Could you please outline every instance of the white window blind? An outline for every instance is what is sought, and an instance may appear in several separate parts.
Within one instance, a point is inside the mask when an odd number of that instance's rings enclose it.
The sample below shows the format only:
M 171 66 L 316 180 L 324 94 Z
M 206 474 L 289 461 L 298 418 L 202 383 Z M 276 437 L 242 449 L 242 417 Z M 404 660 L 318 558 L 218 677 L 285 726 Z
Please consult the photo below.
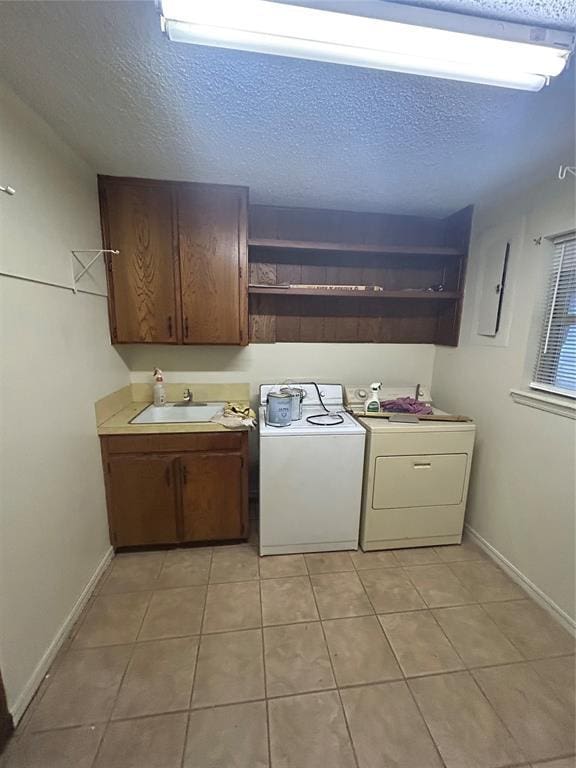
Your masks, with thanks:
M 554 240 L 554 249 L 545 302 L 545 311 L 533 381 L 530 387 L 576 398 L 576 235 Z

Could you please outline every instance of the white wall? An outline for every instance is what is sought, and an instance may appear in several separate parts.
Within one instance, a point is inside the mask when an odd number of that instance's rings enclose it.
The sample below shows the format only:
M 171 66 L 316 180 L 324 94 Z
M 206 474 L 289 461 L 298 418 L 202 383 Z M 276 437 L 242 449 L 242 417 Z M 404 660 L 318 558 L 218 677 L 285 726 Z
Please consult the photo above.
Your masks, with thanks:
M 253 399 L 257 396 L 259 384 L 282 381 L 288 378 L 355 384 L 366 384 L 379 379 L 390 385 L 402 384 L 431 386 L 434 357 L 434 345 L 363 344 L 279 343 L 275 344 L 254 344 L 244 348 L 232 347 L 198 346 L 174 348 L 155 346 L 146 347 L 130 346 L 119 348 L 119 352 L 132 372 L 132 382 L 150 382 L 152 368 L 158 366 L 167 372 L 167 382 L 250 382 Z
M 575 420 L 515 403 L 508 394 L 512 388 L 528 388 L 541 320 L 541 301 L 551 246 L 548 240 L 536 245 L 534 239 L 564 232 L 575 227 L 575 197 L 573 180 L 557 180 L 558 163 L 547 166 L 542 178 L 533 178 L 517 183 L 476 208 L 475 212 L 460 347 L 437 349 L 432 387 L 439 406 L 473 416 L 479 426 L 467 518 L 469 525 L 510 562 L 568 616 L 575 617 Z M 511 242 L 510 265 L 503 309 L 503 328 L 494 341 L 476 334 L 479 291 L 482 285 L 484 255 L 492 242 L 504 239 Z M 574 165 L 569 153 L 562 158 L 564 163 Z
M 54 643 L 78 599 L 109 550 L 102 475 L 93 406 L 95 400 L 128 383 L 128 370 L 109 342 L 105 299 L 0 276 L 0 666 L 11 711 L 18 717 L 41 678 Z M 0 270 L 70 284 L 70 249 L 100 247 L 96 176 L 36 115 L 11 93 L 0 87 L 0 183 L 12 185 L 18 193 L 13 197 L 0 194 Z M 84 283 L 90 289 L 101 289 L 101 279 Z

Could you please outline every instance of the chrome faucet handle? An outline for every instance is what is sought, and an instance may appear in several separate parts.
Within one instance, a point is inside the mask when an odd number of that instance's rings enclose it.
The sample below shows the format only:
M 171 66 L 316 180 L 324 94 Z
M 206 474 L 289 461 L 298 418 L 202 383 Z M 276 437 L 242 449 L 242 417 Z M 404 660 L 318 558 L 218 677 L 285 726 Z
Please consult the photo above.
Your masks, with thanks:
M 183 396 L 183 400 L 188 403 L 192 402 L 193 398 L 193 394 L 189 387 L 184 390 Z

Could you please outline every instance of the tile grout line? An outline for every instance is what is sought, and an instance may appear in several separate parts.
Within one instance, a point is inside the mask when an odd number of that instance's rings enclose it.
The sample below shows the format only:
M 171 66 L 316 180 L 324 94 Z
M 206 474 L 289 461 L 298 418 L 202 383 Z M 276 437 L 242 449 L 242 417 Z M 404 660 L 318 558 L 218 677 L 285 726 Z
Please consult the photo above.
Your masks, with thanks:
M 529 600 L 531 598 L 521 598 L 479 599 L 473 595 L 471 590 L 452 570 L 451 565 L 455 565 L 471 563 L 478 563 L 484 561 L 456 561 L 458 562 L 442 563 L 440 564 L 447 566 L 450 572 L 463 588 L 469 593 L 471 598 L 469 601 L 432 606 L 428 602 L 409 573 L 405 574 L 424 602 L 427 609 L 434 610 L 443 608 L 462 607 L 474 605 L 478 605 L 491 604 L 495 603 L 499 604 L 507 602 L 517 602 Z M 404 569 L 414 567 L 416 568 L 423 567 L 427 565 L 402 567 Z
M 514 649 L 518 652 L 524 662 L 528 662 L 574 655 L 574 653 L 543 656 L 541 657 L 529 657 L 522 651 L 508 634 L 505 629 L 501 627 L 492 617 L 485 607 L 485 604 L 491 601 L 485 601 L 479 604 L 480 607 L 490 620 L 511 644 Z M 504 602 L 528 602 L 535 605 L 539 605 L 534 600 L 529 597 L 525 599 L 505 601 L 498 601 L 499 603 Z M 574 643 L 574 650 L 576 653 L 576 640 Z
M 100 753 L 101 749 L 107 729 L 108 723 L 102 725 L 102 730 L 96 751 L 95 752 L 91 763 L 89 768 L 93 768 L 96 764 L 96 762 Z M 95 728 L 95 723 L 88 727 Z
M 494 620 L 489 613 L 484 607 L 483 603 L 478 603 L 479 608 L 486 617 L 496 628 L 511 645 L 514 650 L 518 653 L 522 660 L 526 660 L 525 654 L 518 648 L 516 644 L 512 639 Z
M 435 615 L 433 609 L 430 609 L 429 611 L 432 618 L 439 630 L 442 635 L 446 640 L 448 644 L 455 654 L 457 659 L 462 663 L 464 669 L 467 670 L 468 669 L 468 665 L 462 657 L 453 643 L 445 631 Z
M 198 671 L 198 664 L 200 656 L 200 644 L 202 641 L 202 629 L 204 622 L 204 615 L 206 612 L 206 604 L 208 601 L 208 586 L 206 586 L 204 594 L 204 603 L 202 607 L 202 616 L 200 620 L 200 633 L 198 636 L 198 643 L 196 646 L 196 651 L 194 667 L 194 673 L 192 676 L 192 684 L 190 687 L 190 694 L 188 698 L 188 715 L 186 719 L 186 727 L 184 730 L 184 743 L 182 747 L 182 756 L 180 759 L 180 768 L 184 768 L 184 762 L 186 758 L 186 752 L 188 745 L 188 735 L 190 731 L 190 719 L 192 715 L 192 697 L 194 693 L 194 687 L 196 683 L 196 675 Z M 210 564 L 208 567 L 208 576 L 210 576 L 210 571 L 212 567 L 212 558 L 215 556 L 213 548 L 210 553 Z
M 152 591 L 149 591 L 149 595 L 143 615 L 138 628 L 135 634 L 135 638 L 131 645 L 132 645 L 131 651 L 122 675 L 107 718 L 103 725 L 102 734 L 98 746 L 91 764 L 91 768 L 96 766 L 112 717 L 115 708 L 120 694 L 120 692 L 135 652 L 136 644 L 136 640 L 140 633 L 152 598 Z M 165 553 L 162 559 L 162 563 L 159 568 L 157 578 L 161 571 L 166 557 Z M 107 582 L 112 573 L 112 566 L 109 574 Z M 115 553 L 113 560 L 117 557 Z
M 96 583 L 81 612 L 66 637 L 56 656 L 35 692 L 33 697 L 25 711 L 19 724 L 12 737 L 14 739 L 19 739 L 27 735 L 32 735 L 36 733 L 41 733 L 45 731 L 30 731 L 30 725 L 35 714 L 30 709 L 36 710 L 40 705 L 52 683 L 54 676 L 63 663 L 66 657 L 72 649 L 72 645 L 92 606 L 99 593 L 99 589 L 103 586 L 110 576 L 112 569 L 113 556 L 105 570 Z M 28 713 L 31 713 L 25 722 L 21 722 Z M 45 681 L 47 683 L 40 694 L 40 689 Z
M 185 768 L 185 763 L 192 710 L 192 702 L 198 669 L 200 656 L 200 650 L 202 639 L 202 633 L 208 597 L 208 585 L 206 585 L 201 619 L 200 624 L 200 632 L 196 649 L 194 671 L 188 702 L 188 715 L 186 721 L 182 754 L 180 762 L 180 768 Z M 211 572 L 214 555 L 214 549 L 212 548 L 210 554 L 210 561 L 208 571 L 208 580 Z
M 512 739 L 513 743 L 517 745 L 521 754 L 525 754 L 523 748 L 496 709 L 495 705 L 493 704 L 488 695 L 480 683 L 473 674 L 474 670 L 470 670 L 469 674 L 482 695 L 486 700 L 500 722 L 501 722 Z M 546 681 L 535 670 L 535 673 L 540 680 L 544 683 L 548 691 L 559 704 L 563 707 L 563 703 L 556 693 Z M 564 758 L 552 757 L 550 758 L 545 758 L 545 760 L 552 761 Z M 570 757 L 576 754 L 576 745 L 571 754 L 566 757 Z M 525 661 L 520 662 L 516 662 L 516 664 L 524 663 L 525 664 L 530 663 Z M 518 764 L 513 765 L 522 765 L 522 763 Z
M 395 660 L 402 677 L 395 681 L 387 681 L 384 684 L 391 682 L 402 682 L 408 691 L 414 703 L 424 725 L 430 737 L 432 745 L 438 757 L 443 768 L 447 768 L 436 742 L 433 737 L 428 725 L 419 708 L 408 682 L 409 678 L 407 677 L 399 658 L 396 653 L 392 644 L 389 639 L 383 626 L 380 621 L 378 612 L 375 616 L 383 636 L 388 645 Z M 383 684 L 383 681 L 370 684 L 374 686 Z M 359 685 L 355 687 L 363 687 Z
M 361 577 L 357 572 L 357 576 L 360 582 L 363 591 L 369 603 L 373 610 L 373 615 L 378 616 L 378 613 L 375 606 Z M 374 570 L 382 570 L 380 569 L 371 569 Z M 378 621 L 379 625 L 381 623 Z M 363 571 L 366 572 L 368 571 Z
M 62 653 L 62 658 L 58 661 L 59 652 L 56 656 L 43 679 L 43 683 L 47 678 L 51 678 L 45 687 L 37 701 L 32 700 L 29 705 L 26 711 L 33 705 L 36 710 L 44 698 L 53 681 L 54 676 L 57 670 L 64 662 L 70 651 L 73 650 L 73 644 L 75 639 L 86 619 L 92 607 L 95 600 L 100 595 L 100 590 L 110 577 L 112 570 L 112 566 L 115 555 L 114 554 L 107 566 L 106 570 L 102 573 L 92 592 L 84 605 L 80 615 L 77 619 L 67 636 L 60 650 L 67 644 L 66 648 Z M 31 713 L 29 721 L 24 724 L 23 732 L 17 738 L 23 737 L 27 735 L 31 736 L 35 733 L 44 732 L 41 730 L 38 731 L 28 730 L 35 714 Z M 39 691 L 40 685 L 35 694 L 35 697 Z M 101 741 L 103 737 L 102 733 Z
M 112 721 L 112 716 L 119 698 L 121 690 L 127 675 L 135 653 L 137 645 L 137 639 L 143 627 L 152 600 L 153 590 L 148 590 L 149 594 L 147 603 L 140 622 L 138 629 L 135 634 L 135 638 L 131 645 L 132 645 L 131 651 L 126 666 L 122 675 L 107 719 L 104 724 L 101 738 L 91 766 L 93 768 L 97 765 L 97 761 L 101 752 L 104 741 L 110 725 Z M 158 579 L 162 571 L 168 554 L 164 551 L 156 578 Z M 109 576 L 110 579 L 112 569 Z
M 502 718 L 501 718 L 494 705 L 476 678 L 472 671 L 467 671 L 467 673 L 495 716 L 496 718 L 501 724 L 510 737 L 512 741 L 518 748 L 521 755 L 525 756 L 522 746 L 514 736 L 512 732 Z M 522 765 L 522 762 L 510 764 L 513 765 Z M 531 759 L 525 758 L 530 760 L 531 763 Z
M 320 619 L 320 624 L 323 637 L 331 668 L 333 677 L 336 687 L 336 691 L 346 730 L 350 744 L 354 761 L 356 768 L 360 768 L 360 762 L 356 750 L 342 698 L 329 644 L 327 639 L 324 626 L 313 585 L 310 581 L 314 601 L 318 615 Z
M 450 571 L 454 576 L 471 595 L 476 587 L 472 587 L 466 584 L 464 581 L 453 568 L 453 566 L 472 564 L 486 564 L 491 568 L 497 571 L 504 579 L 515 587 L 518 587 L 503 569 L 499 565 L 487 558 L 481 561 L 468 561 L 447 563 Z M 522 596 L 515 598 L 508 598 L 497 600 L 482 599 L 484 600 L 477 599 L 477 603 L 508 602 L 516 600 L 528 599 Z
M 433 619 L 441 633 L 446 639 L 449 645 L 464 666 L 463 672 L 467 673 L 472 679 L 475 685 L 480 689 L 479 685 L 471 672 L 472 667 L 468 667 L 452 643 L 443 630 L 433 613 L 433 608 L 426 600 L 418 588 L 414 581 L 410 578 L 410 574 L 406 572 L 405 568 L 411 566 L 405 566 L 401 563 L 401 567 L 405 575 L 421 597 L 426 607 L 418 610 L 426 610 L 432 614 Z M 444 766 L 446 765 L 440 753 L 437 745 L 419 708 L 412 692 L 411 688 L 408 684 L 407 686 L 432 740 L 435 749 L 439 756 L 439 758 Z M 519 746 L 507 727 L 493 707 L 491 703 L 487 698 L 482 690 L 482 694 L 487 701 L 491 709 L 494 713 L 497 719 L 505 728 L 512 739 L 513 743 Z M 469 589 L 458 577 L 456 573 L 450 568 L 449 563 L 439 562 L 438 564 L 448 566 L 449 571 L 473 598 L 472 592 Z M 356 566 L 354 570 L 361 583 L 368 600 L 372 606 L 377 618 L 378 616 L 373 603 L 368 594 L 364 584 L 358 572 Z M 388 640 L 384 629 L 378 620 L 382 632 L 391 649 L 394 656 L 397 660 L 401 672 L 404 674 L 404 671 L 398 660 L 394 651 Z M 356 760 L 357 758 L 352 738 L 347 724 L 347 728 Z M 476 600 L 472 603 L 464 603 L 460 605 L 481 605 L 480 600 Z M 342 708 L 345 713 L 340 693 L 340 689 L 338 687 L 338 694 Z M 328 645 L 324 631 L 323 620 L 321 619 L 322 630 L 324 634 L 326 645 Z M 456 562 L 483 562 L 479 559 L 478 561 L 474 560 L 464 561 L 453 561 Z M 485 602 L 509 602 L 506 600 L 484 601 Z M 434 606 L 438 608 L 445 607 L 458 607 L 456 606 Z M 452 673 L 440 672 L 434 675 L 447 674 Z M 526 663 L 523 659 L 514 663 Z M 406 685 L 409 679 L 404 675 Z M 515 763 L 510 765 L 522 765 L 522 763 Z M 312 586 L 315 601 L 316 595 Z M 365 569 L 368 570 L 382 570 L 380 569 Z M 330 661 L 332 665 L 332 660 L 329 652 Z M 490 665 L 493 666 L 505 666 L 504 665 Z M 344 571 L 337 571 L 340 573 L 344 573 Z M 522 755 L 524 750 L 520 749 Z M 401 610 L 396 613 L 401 613 Z M 339 617 L 342 618 L 349 618 L 347 617 Z
M 407 569 L 410 567 L 428 567 L 425 565 L 420 566 L 411 566 L 403 567 L 404 574 L 421 598 L 428 610 L 432 610 L 437 608 L 458 607 L 477 604 L 478 601 L 473 600 L 442 605 L 434 606 L 430 605 L 430 604 L 424 595 L 422 590 L 418 587 L 416 581 L 411 576 Z M 459 583 L 466 591 L 472 599 L 472 594 L 461 581 L 457 579 Z M 447 563 L 440 563 L 440 565 L 446 566 L 451 574 L 452 572 Z M 428 564 L 431 565 L 439 565 L 437 564 Z M 455 574 L 452 574 L 456 578 Z
M 403 667 L 398 656 L 395 651 L 393 646 L 390 640 L 387 635 L 385 630 L 379 618 L 380 614 L 376 613 L 376 619 L 382 633 L 388 645 L 397 664 L 399 670 L 402 676 L 401 681 L 407 683 L 407 677 Z
M 405 679 L 405 684 L 410 696 L 413 701 L 417 711 L 430 737 L 433 746 L 439 758 L 441 765 L 445 768 L 449 768 L 443 757 L 438 744 L 437 744 L 429 725 L 420 707 L 409 683 L 409 679 Z
M 270 717 L 268 692 L 267 669 L 265 655 L 264 622 L 263 608 L 262 591 L 262 578 L 259 578 L 259 585 L 260 608 L 261 626 L 260 628 L 261 632 L 262 656 L 264 693 L 266 725 L 267 748 L 268 766 L 272 768 L 271 740 Z M 258 572 L 261 577 L 260 566 L 260 556 L 258 562 Z
M 273 695 L 246 700 L 248 702 L 262 701 L 266 698 L 272 700 L 288 698 L 299 695 L 305 695 L 309 693 L 321 693 L 327 691 L 335 691 L 338 687 L 342 690 L 370 687 L 395 682 L 406 682 L 437 677 L 445 675 L 487 669 L 493 669 L 505 666 L 529 665 L 530 662 L 522 659 L 517 661 L 478 667 L 470 667 L 460 670 L 433 672 L 407 676 L 400 667 L 401 676 L 388 679 L 369 682 L 353 683 L 332 686 L 328 688 L 322 688 L 305 691 Z M 191 711 L 197 711 L 228 706 L 232 704 L 245 702 L 225 702 L 221 704 L 208 704 L 188 709 L 184 708 L 167 712 L 160 712 L 121 717 L 114 720 L 116 722 L 152 717 L 164 714 Z M 32 733 L 42 733 L 54 731 L 73 730 L 86 727 L 91 723 L 78 723 L 80 724 L 67 725 L 50 728 L 40 728 Z M 573 653 L 562 656 L 551 657 L 554 659 L 563 658 L 573 658 Z M 344 617 L 347 619 L 364 618 L 368 617 Z M 102 724 L 107 721 L 94 721 L 98 724 Z M 548 660 L 548 657 L 544 659 L 537 659 L 534 661 Z
M 191 701 L 193 694 L 195 684 L 195 680 L 198 666 L 197 663 L 200 645 L 203 637 L 239 631 L 238 629 L 223 630 L 216 632 L 204 632 L 204 618 L 207 602 L 207 592 L 210 581 L 208 585 L 192 585 L 195 587 L 204 587 L 205 591 L 205 596 L 199 634 L 192 634 L 166 638 L 152 638 L 148 640 L 139 641 L 138 637 L 141 631 L 150 607 L 152 596 L 155 591 L 164 591 L 167 589 L 178 589 L 182 587 L 172 587 L 156 589 L 152 587 L 146 590 L 136 590 L 136 593 L 147 591 L 151 592 L 137 633 L 136 640 L 132 643 L 119 643 L 107 646 L 94 646 L 77 649 L 67 648 L 60 663 L 61 663 L 71 650 L 77 650 L 81 651 L 90 650 L 106 647 L 119 647 L 123 645 L 132 645 L 131 653 L 118 688 L 111 711 L 112 713 L 116 704 L 119 694 L 137 646 L 139 644 L 145 644 L 149 642 L 188 637 L 197 637 L 198 641 L 196 653 L 196 660 L 193 683 L 191 690 L 188 710 L 176 710 L 179 712 L 189 712 L 185 736 L 182 760 L 184 760 L 190 720 L 191 711 L 200 711 L 217 707 L 230 706 L 230 702 L 219 705 L 214 705 L 202 707 L 192 710 Z M 473 680 L 476 686 L 480 691 L 498 720 L 510 734 L 513 743 L 517 743 L 513 736 L 494 708 L 473 674 L 473 670 L 477 670 L 522 664 L 531 665 L 531 662 L 561 658 L 570 658 L 575 655 L 572 653 L 565 653 L 553 655 L 539 656 L 532 658 L 527 658 L 517 649 L 521 657 L 520 659 L 512 662 L 503 662 L 495 664 L 474 665 L 469 665 L 464 662 L 465 666 L 465 670 Z M 259 581 L 260 608 L 260 612 L 262 619 L 261 630 L 264 682 L 264 699 L 266 707 L 266 711 L 268 743 L 268 758 L 271 762 L 270 726 L 269 709 L 269 700 L 279 699 L 299 695 L 293 693 L 277 696 L 268 696 L 266 681 L 266 673 L 265 652 L 262 597 L 262 583 L 270 579 L 262 579 L 260 568 L 260 561 L 258 561 L 258 568 L 259 578 L 228 582 L 215 582 L 224 584 L 237 583 L 252 583 L 255 581 Z M 385 681 L 378 681 L 371 683 L 359 684 L 344 686 L 339 686 L 334 675 L 334 669 L 324 629 L 324 621 L 321 617 L 319 612 L 314 588 L 311 586 L 312 592 L 319 618 L 311 623 L 320 623 L 325 644 L 328 651 L 329 660 L 336 685 L 336 689 L 321 689 L 318 691 L 305 691 L 304 695 L 310 693 L 318 693 L 336 690 L 345 719 L 347 730 L 356 762 L 358 761 L 353 740 L 349 728 L 340 693 L 341 689 L 363 687 L 379 685 L 393 681 L 389 680 Z M 368 595 L 359 573 L 374 570 L 388 570 L 397 566 L 382 566 L 372 569 L 363 569 L 360 572 L 352 560 L 354 570 L 323 572 L 324 573 L 355 573 L 359 580 L 365 593 L 369 603 L 373 609 L 373 613 L 367 615 L 375 615 L 378 621 L 381 630 L 387 642 L 389 642 L 384 629 L 379 621 L 379 615 Z M 450 639 L 443 630 L 434 613 L 435 610 L 444 608 L 459 607 L 457 606 L 430 606 L 426 603 L 425 608 L 413 609 L 409 612 L 421 611 L 426 610 L 432 614 L 435 621 L 443 635 L 455 652 L 458 657 L 461 658 Z M 518 598 L 511 598 L 504 600 L 490 600 L 481 602 L 477 600 L 473 603 L 467 603 L 462 605 L 477 605 L 486 612 L 483 603 L 499 603 L 532 602 L 529 596 Z M 408 677 L 405 675 L 392 646 L 390 646 L 393 656 L 397 659 L 400 670 L 403 676 L 402 680 L 406 683 L 413 679 L 436 676 L 446 674 L 454 674 L 454 671 L 450 672 L 440 672 Z M 72 730 L 80 728 L 94 727 L 94 723 L 90 724 L 84 724 L 47 729 L 32 732 L 32 734 L 66 730 Z M 111 713 L 106 722 L 96 724 L 103 725 L 102 733 L 100 740 L 94 759 L 96 762 L 101 752 L 101 745 L 112 717 Z M 127 720 L 135 720 L 147 717 L 152 717 L 159 716 L 163 714 L 175 714 L 176 711 L 169 713 L 152 713 L 148 715 L 142 715 L 130 718 L 119 718 L 117 722 L 121 722 Z M 83 624 L 92 606 L 92 601 L 85 609 L 84 615 L 78 624 L 78 628 Z M 209 579 L 212 573 L 214 550 L 211 548 L 210 557 L 210 564 L 208 569 Z M 499 626 L 495 625 L 502 633 L 515 649 L 516 647 L 513 642 Z M 287 622 L 289 623 L 271 626 L 287 626 L 296 625 L 309 622 Z M 332 620 L 344 620 L 348 618 L 361 618 L 356 616 L 352 617 L 336 617 Z M 395 613 L 406 613 L 407 610 L 384 613 L 383 615 L 391 615 Z M 467 587 L 449 567 L 450 571 L 465 588 Z M 545 685 L 547 682 L 540 673 L 535 672 Z M 131 592 L 121 592 L 117 593 L 109 593 L 110 595 L 119 594 L 131 594 Z M 483 562 L 482 561 L 453 561 L 454 563 L 467 562 Z M 291 578 L 291 576 L 279 576 L 278 579 Z M 263 701 L 259 697 L 250 701 Z M 311 583 L 310 575 L 308 572 L 307 579 Z M 102 583 L 105 583 L 109 577 L 110 573 L 107 578 L 103 579 Z M 165 552 L 163 562 L 167 559 L 167 555 Z M 409 684 L 408 687 L 413 698 L 414 698 Z M 413 584 L 408 574 L 406 574 L 409 581 Z M 448 566 L 452 563 L 446 563 L 440 563 Z M 436 744 L 432 736 L 432 740 L 436 748 Z M 523 764 L 515 762 L 515 766 Z M 242 627 L 242 630 L 251 629 Z M 399 566 L 404 570 L 404 565 Z M 487 617 L 494 623 L 491 617 Z M 41 698 L 46 694 L 45 690 Z M 418 592 L 418 588 L 414 585 L 415 588 Z M 49 684 L 45 689 L 49 689 Z M 163 565 L 160 568 L 162 571 Z M 100 596 L 99 594 L 93 597 Z
M 108 717 L 104 726 L 102 737 L 92 765 L 95 766 L 98 758 L 101 751 L 103 742 L 112 721 L 112 716 L 119 698 L 121 690 L 131 665 L 137 646 L 136 639 L 140 633 L 149 609 L 150 603 L 152 599 L 152 591 L 150 591 L 148 600 L 134 640 L 132 644 L 130 655 L 123 673 L 112 704 Z M 162 565 L 157 573 L 160 573 Z

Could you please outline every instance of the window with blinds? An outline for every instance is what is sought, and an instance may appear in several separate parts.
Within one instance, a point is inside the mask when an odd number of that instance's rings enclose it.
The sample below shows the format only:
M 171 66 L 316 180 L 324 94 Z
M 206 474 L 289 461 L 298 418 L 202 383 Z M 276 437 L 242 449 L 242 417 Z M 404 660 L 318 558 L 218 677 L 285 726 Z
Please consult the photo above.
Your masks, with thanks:
M 570 397 L 576 398 L 576 233 L 554 241 L 554 249 L 545 302 L 545 311 L 533 381 L 530 387 Z

